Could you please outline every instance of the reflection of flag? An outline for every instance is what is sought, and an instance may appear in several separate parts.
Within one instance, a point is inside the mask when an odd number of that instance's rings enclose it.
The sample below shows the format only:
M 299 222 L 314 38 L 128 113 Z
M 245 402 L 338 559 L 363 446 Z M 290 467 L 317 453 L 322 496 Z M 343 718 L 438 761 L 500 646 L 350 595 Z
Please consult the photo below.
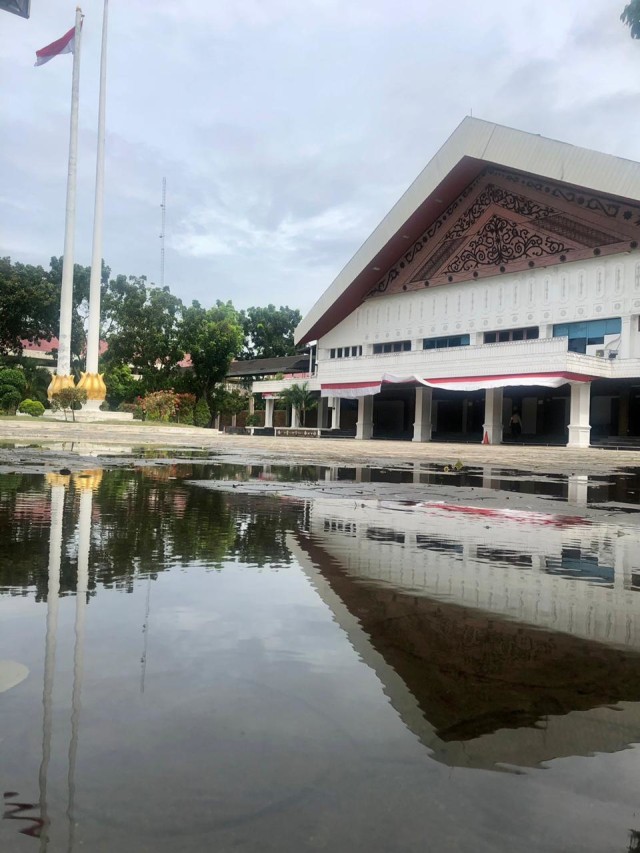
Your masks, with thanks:
M 42 65 L 58 55 L 69 53 L 74 53 L 75 47 L 75 27 L 67 32 L 64 36 L 36 52 L 36 66 Z

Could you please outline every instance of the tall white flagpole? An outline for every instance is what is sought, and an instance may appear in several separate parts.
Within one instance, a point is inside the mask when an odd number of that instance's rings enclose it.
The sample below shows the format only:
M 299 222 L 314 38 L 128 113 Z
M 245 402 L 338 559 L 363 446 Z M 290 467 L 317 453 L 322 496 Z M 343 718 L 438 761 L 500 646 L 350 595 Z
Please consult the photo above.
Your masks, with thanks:
M 81 42 L 82 10 L 77 6 L 75 22 L 70 129 L 64 248 L 61 294 L 59 340 L 57 370 L 48 389 L 49 396 L 67 387 L 73 387 L 74 383 L 73 378 L 70 374 L 71 364 L 71 337 L 73 298 L 74 250 L 76 199 L 78 116 L 80 56 Z
M 105 137 L 106 70 L 107 58 L 108 0 L 104 0 L 101 55 L 97 155 L 92 260 L 91 268 L 86 367 L 78 386 L 87 392 L 87 402 L 84 408 L 98 410 L 106 395 L 106 388 L 101 374 L 98 374 L 99 350 L 101 286 L 103 239 Z

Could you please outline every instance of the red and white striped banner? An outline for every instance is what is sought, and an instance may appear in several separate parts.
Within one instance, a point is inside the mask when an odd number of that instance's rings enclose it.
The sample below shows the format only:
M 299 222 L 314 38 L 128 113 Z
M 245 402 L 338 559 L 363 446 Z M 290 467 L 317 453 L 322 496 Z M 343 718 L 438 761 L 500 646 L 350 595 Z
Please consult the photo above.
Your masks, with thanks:
M 566 372 L 538 373 L 513 375 L 473 376 L 450 378 L 440 378 L 424 379 L 416 375 L 399 375 L 384 373 L 379 381 L 372 381 L 336 383 L 322 383 L 321 388 L 321 397 L 338 397 L 344 399 L 354 399 L 379 393 L 384 384 L 400 384 L 419 385 L 447 390 L 472 392 L 478 390 L 519 386 L 538 386 L 550 388 L 557 388 L 569 382 L 590 382 L 593 377 L 581 374 Z

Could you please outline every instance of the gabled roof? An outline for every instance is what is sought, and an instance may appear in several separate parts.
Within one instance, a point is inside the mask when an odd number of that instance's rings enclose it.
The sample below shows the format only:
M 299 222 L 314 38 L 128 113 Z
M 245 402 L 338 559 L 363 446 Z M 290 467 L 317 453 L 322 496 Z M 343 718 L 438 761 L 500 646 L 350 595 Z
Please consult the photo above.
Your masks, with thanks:
M 589 150 L 467 116 L 461 123 L 303 319 L 296 330 L 296 343 L 304 343 L 319 338 L 352 312 L 379 282 L 381 277 L 421 236 L 487 167 L 493 166 L 555 182 L 570 187 L 584 188 L 611 198 L 640 201 L 640 163 Z

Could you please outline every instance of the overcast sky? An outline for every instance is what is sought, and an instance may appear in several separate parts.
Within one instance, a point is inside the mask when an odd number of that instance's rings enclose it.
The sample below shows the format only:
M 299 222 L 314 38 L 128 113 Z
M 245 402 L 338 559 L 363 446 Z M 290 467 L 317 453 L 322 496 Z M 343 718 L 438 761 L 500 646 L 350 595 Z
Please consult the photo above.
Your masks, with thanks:
M 230 299 L 239 307 L 273 303 L 308 309 L 466 114 L 634 159 L 640 159 L 640 46 L 618 19 L 626 0 L 457 0 L 190 0 L 110 0 L 104 256 L 113 273 L 144 275 L 159 283 L 162 177 L 167 179 L 166 282 L 184 301 Z M 0 11 L 0 254 L 25 262 L 47 264 L 51 255 L 62 254 L 72 56 L 66 55 L 34 69 L 35 51 L 64 34 L 73 24 L 75 4 L 69 0 L 33 0 L 30 21 Z M 76 262 L 90 263 L 102 0 L 86 0 L 82 53 Z

